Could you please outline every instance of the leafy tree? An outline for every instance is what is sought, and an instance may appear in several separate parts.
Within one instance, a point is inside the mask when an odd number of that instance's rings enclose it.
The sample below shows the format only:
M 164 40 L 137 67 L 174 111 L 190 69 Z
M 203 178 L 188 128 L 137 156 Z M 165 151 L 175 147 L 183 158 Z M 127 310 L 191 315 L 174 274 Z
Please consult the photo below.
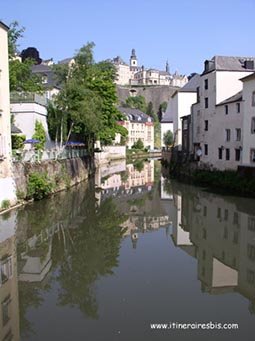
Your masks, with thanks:
M 56 125 L 66 125 L 66 131 L 70 131 L 79 134 L 87 141 L 88 146 L 92 146 L 95 139 L 100 139 L 102 143 L 107 144 L 111 143 L 114 138 L 116 133 L 120 132 L 124 137 L 127 133 L 116 123 L 124 118 L 116 108 L 117 100 L 116 88 L 114 82 L 116 75 L 116 71 L 114 67 L 110 62 L 104 61 L 99 63 L 95 63 L 93 57 L 93 51 L 94 43 L 88 43 L 79 50 L 75 57 L 75 62 L 70 69 L 56 68 L 56 76 L 63 87 L 54 102 L 55 108 L 51 116 L 50 131 L 58 132 L 62 129 Z M 59 121 L 57 112 L 62 112 L 62 117 L 64 119 Z
M 146 113 L 147 109 L 147 106 L 145 98 L 143 96 L 139 95 L 140 96 L 128 97 L 126 100 L 125 106 L 132 108 L 141 110 L 142 112 Z
M 35 149 L 39 150 L 43 150 L 45 145 L 46 139 L 46 133 L 42 123 L 40 121 L 36 120 L 35 127 L 35 132 L 32 137 L 32 138 L 40 141 L 39 143 L 35 144 Z
M 173 143 L 173 133 L 169 130 L 164 134 L 163 141 L 166 147 L 171 146 Z
M 150 101 L 148 104 L 146 111 L 146 114 L 151 117 L 154 118 L 153 103 Z
M 144 145 L 141 139 L 140 138 L 133 144 L 132 149 L 138 149 L 143 150 L 144 149 Z
M 26 136 L 25 135 L 13 134 L 11 135 L 12 145 L 12 149 L 14 150 L 23 149 L 24 147 L 24 142 L 26 138 Z
M 43 89 L 41 78 L 37 75 L 33 74 L 31 67 L 35 62 L 31 59 L 27 59 L 23 62 L 21 62 L 17 59 L 18 47 L 18 40 L 23 37 L 24 27 L 20 28 L 18 23 L 19 22 L 15 21 L 10 24 L 10 28 L 8 32 L 9 61 L 10 90 L 11 91 L 37 92 L 41 92 Z

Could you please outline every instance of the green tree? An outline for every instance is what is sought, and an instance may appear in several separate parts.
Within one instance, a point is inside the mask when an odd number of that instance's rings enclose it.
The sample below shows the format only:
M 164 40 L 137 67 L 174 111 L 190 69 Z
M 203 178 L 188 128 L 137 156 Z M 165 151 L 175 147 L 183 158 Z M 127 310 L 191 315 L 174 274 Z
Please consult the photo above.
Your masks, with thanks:
M 144 145 L 141 139 L 140 138 L 133 144 L 132 149 L 138 149 L 143 150 L 144 149 Z
M 147 106 L 145 98 L 142 96 L 141 95 L 132 97 L 131 96 L 127 98 L 125 103 L 124 106 L 131 108 L 138 109 L 145 113 L 146 113 L 147 109 Z
M 173 133 L 169 130 L 164 134 L 163 139 L 163 141 L 166 147 L 171 146 L 173 143 Z
M 146 111 L 146 114 L 151 117 L 154 118 L 155 118 L 154 112 L 153 109 L 153 103 L 150 101 L 148 104 Z
M 46 139 L 46 133 L 42 123 L 40 121 L 36 120 L 35 127 L 35 132 L 32 137 L 32 138 L 40 141 L 39 143 L 35 144 L 35 149 L 38 150 L 43 150 L 45 145 Z
M 10 28 L 8 32 L 9 63 L 10 88 L 10 91 L 41 92 L 43 89 L 41 78 L 39 76 L 32 73 L 32 65 L 34 64 L 33 60 L 26 59 L 24 62 L 20 62 L 17 58 L 18 48 L 18 40 L 23 37 L 24 28 L 19 26 L 18 22 L 14 20 L 14 22 L 10 24 Z
M 50 124 L 50 130 L 56 132 L 62 130 L 56 124 L 61 125 L 61 123 L 66 126 L 66 131 L 71 131 L 81 135 L 87 142 L 90 147 L 95 139 L 100 139 L 102 143 L 107 144 L 111 143 L 114 138 L 116 133 L 119 132 L 125 137 L 127 132 L 120 128 L 117 122 L 123 119 L 122 115 L 116 108 L 117 100 L 116 88 L 114 81 L 116 75 L 116 71 L 114 67 L 110 62 L 104 61 L 99 63 L 95 63 L 93 56 L 94 43 L 88 43 L 79 50 L 75 57 L 75 62 L 68 71 L 58 69 L 56 76 L 64 87 L 57 96 L 54 102 L 56 113 L 52 112 L 52 120 Z M 58 111 L 61 111 L 63 120 L 56 119 Z

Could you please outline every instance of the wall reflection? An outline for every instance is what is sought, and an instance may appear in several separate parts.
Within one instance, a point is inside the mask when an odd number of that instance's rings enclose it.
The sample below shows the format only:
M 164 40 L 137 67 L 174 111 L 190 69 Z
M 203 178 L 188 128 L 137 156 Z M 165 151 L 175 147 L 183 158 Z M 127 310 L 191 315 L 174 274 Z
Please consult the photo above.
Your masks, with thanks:
M 206 192 L 194 187 L 173 182 L 172 192 L 176 209 L 173 227 L 172 239 L 175 245 L 197 259 L 198 263 L 198 278 L 201 282 L 201 290 L 213 294 L 223 294 L 229 292 L 238 292 L 249 300 L 249 309 L 251 313 L 255 313 L 255 214 L 254 207 L 255 201 L 251 199 L 231 197 L 226 197 L 211 193 Z

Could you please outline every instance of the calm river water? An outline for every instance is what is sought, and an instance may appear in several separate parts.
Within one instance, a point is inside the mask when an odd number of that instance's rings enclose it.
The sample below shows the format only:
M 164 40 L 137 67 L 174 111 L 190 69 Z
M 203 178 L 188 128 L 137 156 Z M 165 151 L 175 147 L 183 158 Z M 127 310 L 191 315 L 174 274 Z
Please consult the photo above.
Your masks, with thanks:
M 114 163 L 99 170 L 93 180 L 50 198 L 0 216 L 0 341 L 63 341 L 68 340 L 99 341 L 216 340 L 254 340 L 255 330 L 255 200 L 217 195 L 192 186 L 180 184 L 163 177 L 159 162 L 154 160 L 147 162 L 138 161 L 134 164 Z M 198 323 L 238 323 L 239 329 L 226 330 L 212 329 L 193 329 Z M 190 329 L 173 329 L 173 323 L 191 323 Z M 151 324 L 166 324 L 167 330 L 152 330 Z

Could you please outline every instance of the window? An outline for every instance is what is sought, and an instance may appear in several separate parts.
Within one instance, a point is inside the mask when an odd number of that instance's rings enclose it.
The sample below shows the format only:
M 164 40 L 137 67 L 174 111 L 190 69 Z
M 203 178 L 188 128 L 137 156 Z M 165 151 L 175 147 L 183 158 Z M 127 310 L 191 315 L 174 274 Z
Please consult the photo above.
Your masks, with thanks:
M 236 141 L 241 141 L 241 129 L 240 128 L 236 128 Z
M 204 227 L 202 231 L 203 239 L 206 239 L 207 237 L 207 232 L 205 228 Z
M 4 300 L 2 303 L 2 316 L 3 326 L 5 326 L 10 319 L 10 313 L 9 309 L 11 301 L 10 296 L 9 294 Z
M 204 121 L 205 125 L 205 131 L 208 131 L 208 120 L 206 120 Z
M 204 249 L 202 252 L 202 259 L 205 260 L 206 258 L 206 251 Z
M 251 154 L 251 162 L 254 163 L 255 163 L 255 149 L 251 149 L 250 156 Z
M 224 214 L 224 220 L 227 221 L 228 219 L 228 211 L 229 210 L 225 209 Z
M 197 103 L 201 102 L 200 101 L 200 89 L 198 86 L 196 89 L 197 99 Z
M 226 226 L 224 229 L 224 231 L 223 238 L 226 239 L 228 239 L 228 230 Z
M 225 131 L 226 141 L 230 141 L 231 135 L 231 130 L 229 129 L 225 129 Z
M 234 244 L 238 244 L 239 234 L 238 236 L 238 231 L 235 231 L 233 235 L 233 242 Z
M 8 279 L 12 277 L 12 257 L 8 257 L 3 260 L 0 261 L 0 286 L 5 283 Z
M 206 218 L 207 214 L 207 207 L 205 205 L 203 208 L 203 214 Z
M 230 160 L 230 149 L 227 148 L 226 151 L 226 160 Z
M 247 272 L 247 276 L 246 279 L 247 277 L 247 282 L 252 285 L 254 285 L 255 281 L 255 272 L 253 270 L 249 270 L 248 268 Z
M 208 144 L 205 144 L 204 147 L 204 154 L 207 155 L 208 155 Z
M 241 154 L 241 150 L 238 148 L 239 149 L 235 149 L 235 159 L 236 161 L 240 161 Z
M 204 82 L 204 89 L 207 90 L 208 88 L 208 79 L 205 79 Z
M 221 209 L 219 206 L 217 209 L 217 218 L 221 219 Z
M 228 105 L 225 105 L 225 114 L 228 115 Z
M 252 106 L 255 106 L 255 91 L 253 91 L 252 96 Z
M 247 249 L 247 253 L 248 257 L 251 261 L 255 261 L 255 246 L 250 244 L 248 244 Z
M 218 148 L 218 157 L 221 161 L 222 159 L 223 153 L 223 149 L 222 148 Z
M 251 134 L 255 134 L 255 117 L 252 117 L 251 122 Z
M 250 217 L 252 216 L 248 217 L 248 230 L 253 231 L 255 231 L 255 217 Z
M 205 103 L 205 108 L 208 108 L 209 104 L 208 97 L 207 97 L 204 99 Z
M 234 212 L 233 219 L 233 224 L 238 225 L 239 223 L 239 217 L 238 212 Z
M 239 113 L 240 113 L 240 103 L 236 103 L 236 112 Z

